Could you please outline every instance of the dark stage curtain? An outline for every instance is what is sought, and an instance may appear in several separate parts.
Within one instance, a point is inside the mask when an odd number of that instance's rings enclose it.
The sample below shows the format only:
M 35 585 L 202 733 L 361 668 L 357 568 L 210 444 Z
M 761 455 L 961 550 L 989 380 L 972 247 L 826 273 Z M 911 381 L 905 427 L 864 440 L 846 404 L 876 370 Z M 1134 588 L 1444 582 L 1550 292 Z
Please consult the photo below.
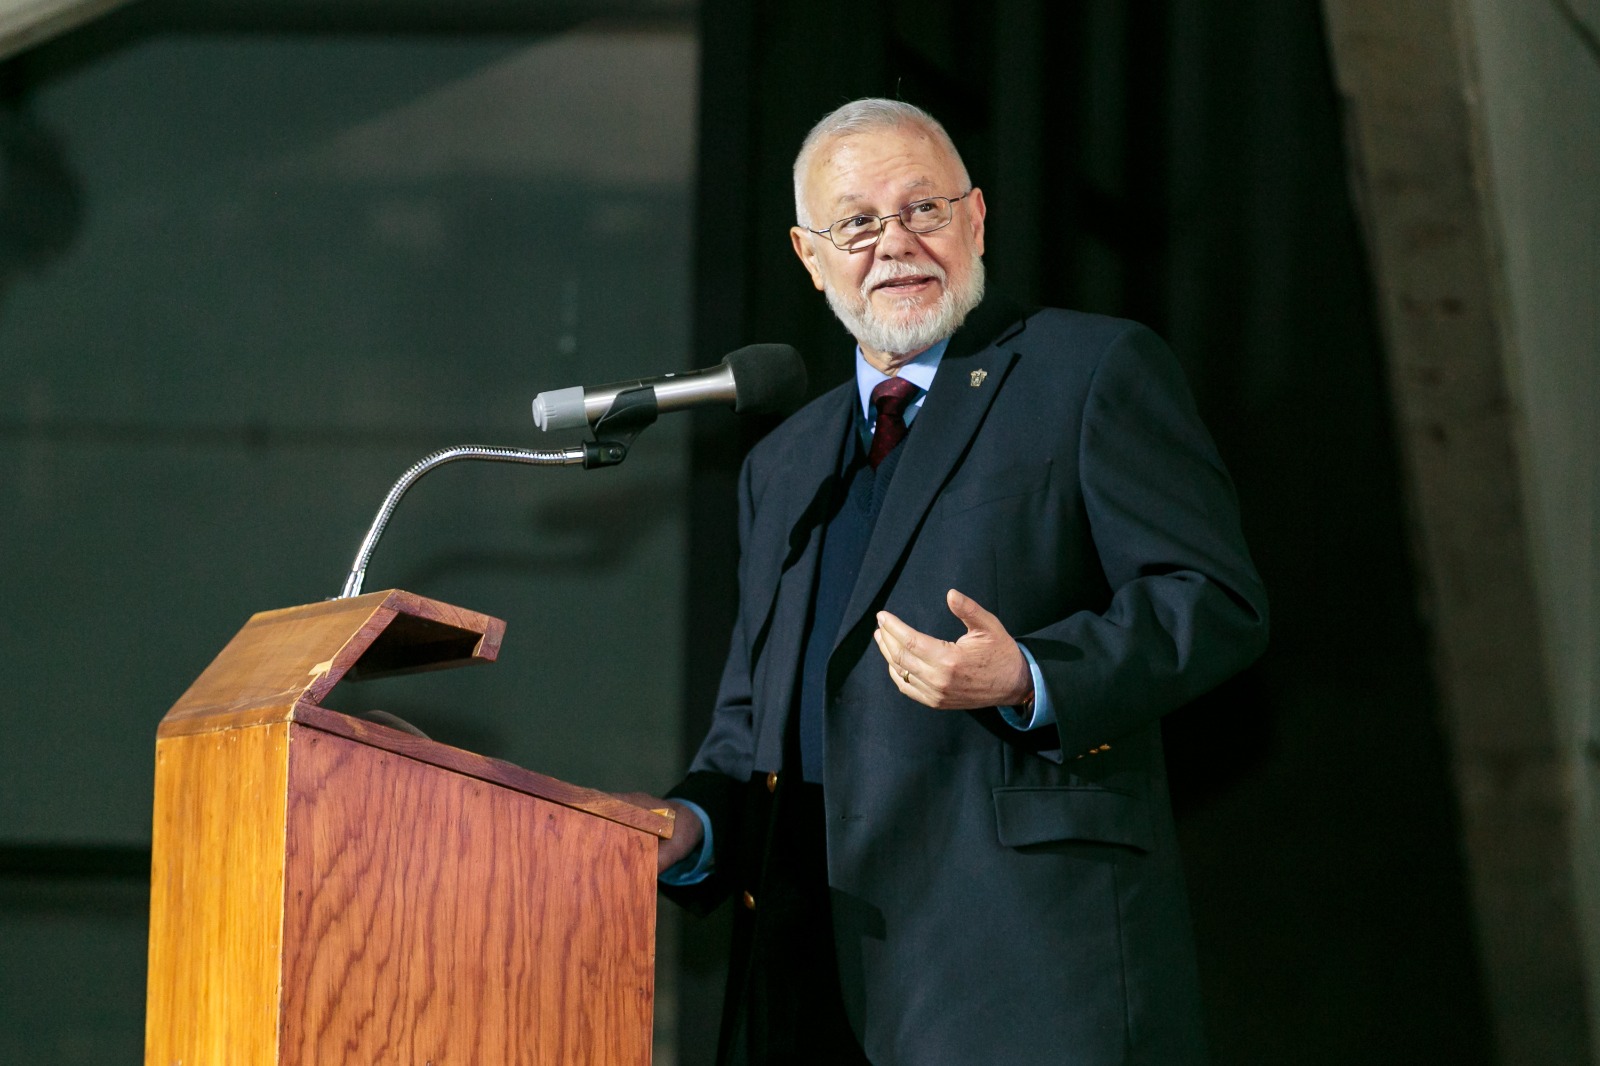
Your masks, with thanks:
M 1140 318 L 1172 341 L 1240 490 L 1248 535 L 1273 599 L 1275 634 L 1268 656 L 1241 679 L 1168 720 L 1168 746 L 1214 1052 L 1218 1063 L 1489 1062 L 1489 1045 L 1447 759 L 1407 554 L 1403 499 L 1371 289 L 1346 184 L 1337 98 L 1315 0 L 1065 2 L 1002 0 L 990 5 L 822 0 L 704 0 L 701 161 L 697 224 L 696 350 L 709 355 L 761 340 L 794 343 L 807 356 L 816 392 L 848 374 L 850 344 L 789 251 L 791 159 L 807 128 L 827 110 L 857 95 L 897 96 L 927 108 L 945 122 L 988 200 L 990 284 L 1020 299 Z M 734 482 L 744 449 L 768 427 L 717 413 L 696 420 L 685 742 L 691 752 L 707 724 L 734 607 Z M 710 1062 L 721 993 L 725 922 L 687 921 L 681 992 L 682 1063 Z

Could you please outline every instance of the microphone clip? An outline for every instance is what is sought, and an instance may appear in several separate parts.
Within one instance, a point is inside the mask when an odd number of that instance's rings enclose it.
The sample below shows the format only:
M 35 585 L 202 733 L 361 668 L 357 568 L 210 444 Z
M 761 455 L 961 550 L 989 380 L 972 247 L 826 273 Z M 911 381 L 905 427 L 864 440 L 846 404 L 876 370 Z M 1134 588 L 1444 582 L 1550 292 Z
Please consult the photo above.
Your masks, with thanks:
M 657 420 L 659 411 L 655 390 L 649 386 L 640 386 L 618 394 L 608 410 L 593 426 L 594 440 L 583 442 L 583 468 L 590 469 L 619 465 L 626 457 L 630 447 L 639 434 Z

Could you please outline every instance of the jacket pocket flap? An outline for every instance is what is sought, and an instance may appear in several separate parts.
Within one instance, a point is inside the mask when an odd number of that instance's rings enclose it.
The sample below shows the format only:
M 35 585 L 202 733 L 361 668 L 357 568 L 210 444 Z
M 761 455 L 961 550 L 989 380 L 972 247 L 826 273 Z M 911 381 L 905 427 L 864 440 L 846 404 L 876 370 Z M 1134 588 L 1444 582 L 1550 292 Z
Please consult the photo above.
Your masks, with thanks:
M 1002 788 L 993 789 L 999 841 L 1003 846 L 1016 847 L 1053 841 L 1075 840 L 1108 843 L 1149 851 L 1153 844 L 1149 812 L 1144 801 L 1136 797 L 1103 789 L 1050 787 L 1044 788 Z

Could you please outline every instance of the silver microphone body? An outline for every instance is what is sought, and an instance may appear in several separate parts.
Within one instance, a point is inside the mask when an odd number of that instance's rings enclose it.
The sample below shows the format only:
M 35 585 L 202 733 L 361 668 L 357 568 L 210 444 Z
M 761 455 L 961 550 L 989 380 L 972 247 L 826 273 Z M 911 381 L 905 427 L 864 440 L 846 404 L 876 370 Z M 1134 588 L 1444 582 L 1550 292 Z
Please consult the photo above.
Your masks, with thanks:
M 716 367 L 647 379 L 637 379 L 590 387 L 573 387 L 540 393 L 533 400 L 533 420 L 539 429 L 545 431 L 581 428 L 594 425 L 608 412 L 618 396 L 624 392 L 644 387 L 653 388 L 658 409 L 663 414 L 704 404 L 732 405 L 737 397 L 732 367 L 723 364 Z
M 545 431 L 592 427 L 605 417 L 620 394 L 642 388 L 651 388 L 658 413 L 668 413 L 703 406 L 732 406 L 738 413 L 771 413 L 791 409 L 803 399 L 807 385 L 804 362 L 791 346 L 777 344 L 757 344 L 730 353 L 719 365 L 704 369 L 589 387 L 573 387 L 539 393 L 532 402 L 533 420 L 538 428 Z

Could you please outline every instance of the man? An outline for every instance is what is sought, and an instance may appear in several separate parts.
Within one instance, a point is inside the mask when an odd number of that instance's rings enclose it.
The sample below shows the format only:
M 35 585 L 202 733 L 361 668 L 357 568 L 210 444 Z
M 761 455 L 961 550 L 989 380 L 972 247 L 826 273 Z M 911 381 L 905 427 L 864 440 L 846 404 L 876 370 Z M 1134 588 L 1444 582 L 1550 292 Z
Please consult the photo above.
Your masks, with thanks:
M 795 253 L 857 343 L 857 377 L 807 405 L 752 450 L 741 476 L 739 613 L 712 726 L 685 781 L 670 793 L 679 830 L 661 849 L 664 891 L 695 910 L 739 900 L 721 1058 L 736 1063 L 1196 1063 L 1204 1058 L 1196 986 L 1157 721 L 1257 657 L 1267 634 L 1265 597 L 1239 532 L 1233 490 L 1167 349 L 1151 332 L 1126 321 L 1054 310 L 1018 315 L 983 299 L 985 203 L 941 126 L 916 107 L 862 99 L 821 120 L 795 160 Z

